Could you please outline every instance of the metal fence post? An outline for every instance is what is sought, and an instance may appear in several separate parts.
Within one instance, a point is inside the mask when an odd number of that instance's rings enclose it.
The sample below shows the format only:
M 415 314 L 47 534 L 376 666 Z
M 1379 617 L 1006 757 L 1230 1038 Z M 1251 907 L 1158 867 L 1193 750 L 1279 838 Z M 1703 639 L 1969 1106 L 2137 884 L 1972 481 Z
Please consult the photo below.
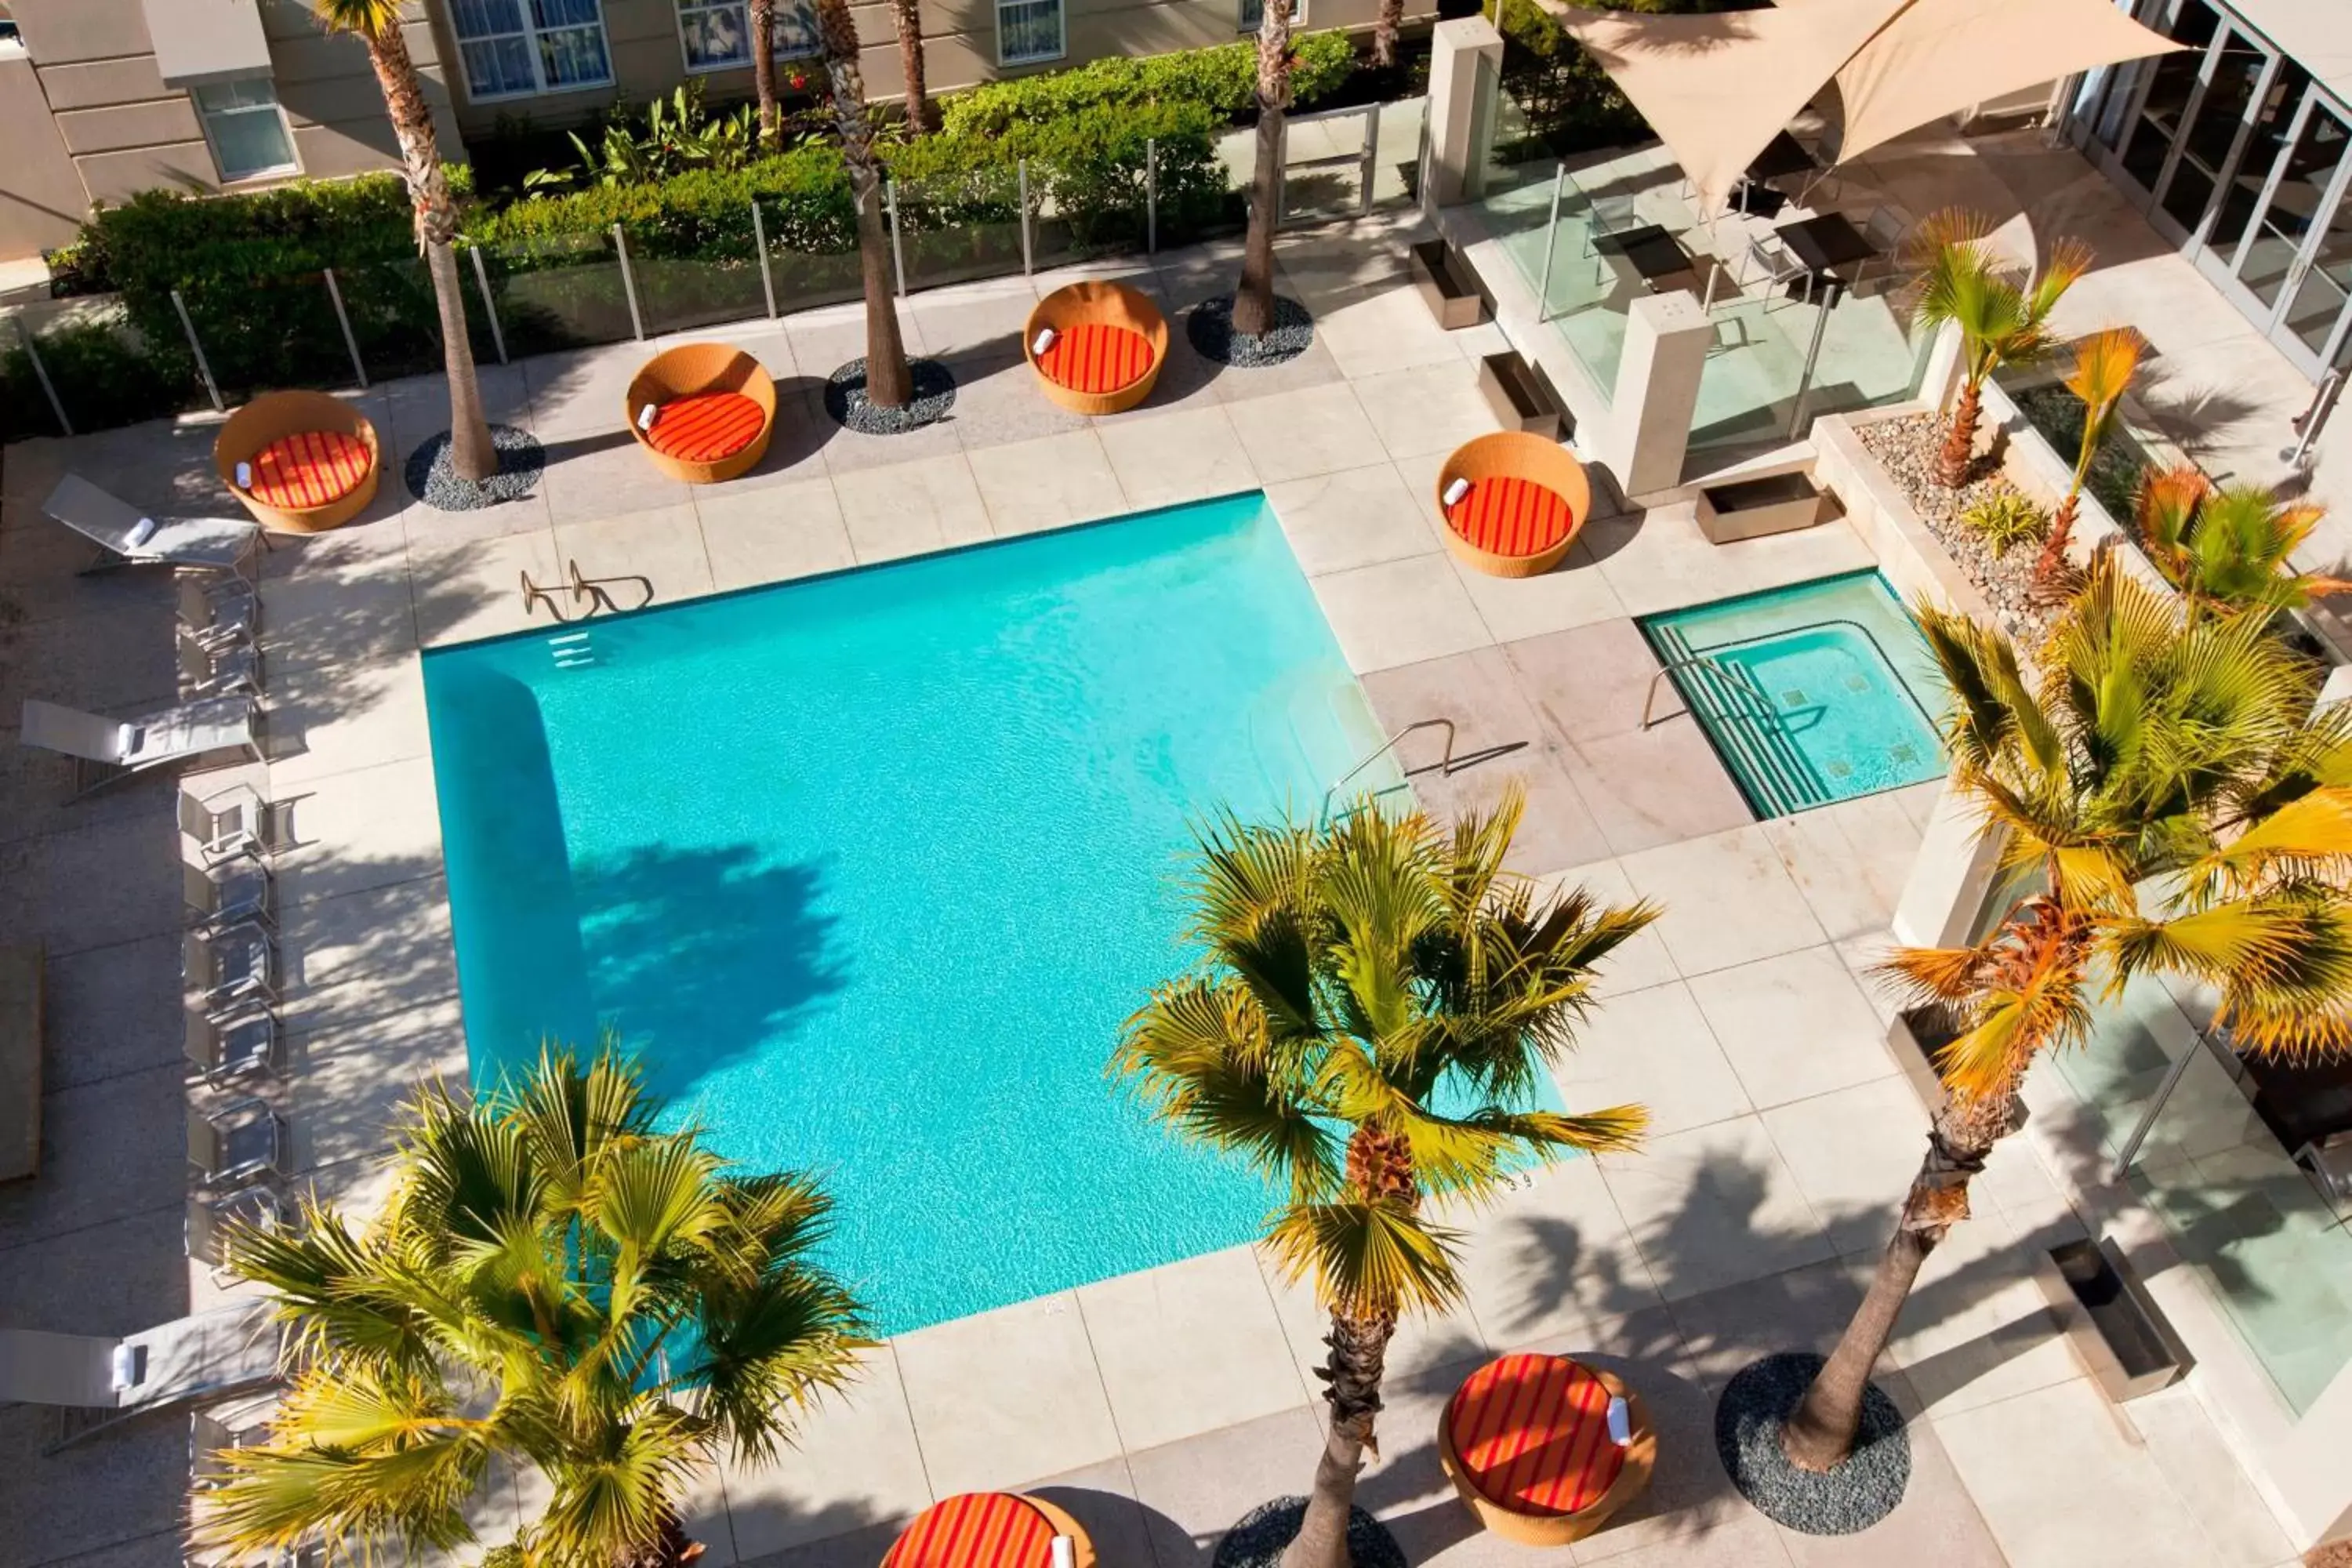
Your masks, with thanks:
M 1379 104 L 1372 104 L 1365 108 L 1364 148 L 1360 174 L 1360 216 L 1368 216 L 1373 208 L 1379 135 Z
M 1832 308 L 1826 301 L 1821 307 L 1796 392 L 1789 431 L 1790 439 L 1794 440 L 1802 425 Z
M 896 196 L 896 183 L 894 179 L 886 179 L 884 186 L 887 218 L 891 242 L 894 270 L 898 294 L 901 299 L 907 296 L 908 289 L 902 245 L 898 205 Z
M 353 367 L 359 387 L 364 391 L 370 385 L 363 363 L 333 268 L 330 267 L 321 270 Z
M 1034 247 L 1027 162 L 1025 156 L 1017 160 L 1017 185 L 1024 277 L 1030 276 L 1034 271 Z
M 646 336 L 622 225 L 617 222 L 611 226 L 620 265 L 622 278 L 635 339 L 642 342 Z
M 755 198 L 751 204 L 761 277 L 768 318 L 774 319 L 778 312 L 763 219 L 758 202 Z
M 1563 161 L 1557 164 L 1545 235 L 1544 261 L 1539 286 L 1538 320 L 1539 324 L 1549 318 L 1549 290 L 1556 257 L 1557 229 L 1566 177 L 1565 164 Z
M 1156 138 L 1148 138 L 1146 144 L 1147 254 L 1157 254 L 1157 175 Z
M 180 290 L 173 288 L 171 297 L 211 402 L 216 412 L 225 412 L 225 404 L 195 331 Z
M 509 363 L 508 351 L 504 342 L 502 329 L 480 247 L 475 246 L 468 248 L 474 273 L 499 363 L 504 365 Z
M 12 317 L 29 363 L 59 425 L 62 434 L 69 437 L 75 434 L 58 394 L 34 343 L 33 335 L 19 318 Z

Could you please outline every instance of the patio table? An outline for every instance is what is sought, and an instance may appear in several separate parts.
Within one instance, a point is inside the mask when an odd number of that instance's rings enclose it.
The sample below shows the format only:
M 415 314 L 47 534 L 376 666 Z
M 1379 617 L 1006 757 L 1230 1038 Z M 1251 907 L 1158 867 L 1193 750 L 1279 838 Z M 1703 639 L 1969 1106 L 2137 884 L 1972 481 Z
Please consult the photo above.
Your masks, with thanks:
M 1839 271 L 1881 254 L 1878 248 L 1842 214 L 1833 212 L 1778 226 L 1775 231 L 1793 256 L 1805 267 L 1812 279 L 1826 279 L 1843 286 L 1852 280 Z
M 1654 291 L 1664 279 L 1695 275 L 1693 259 L 1670 232 L 1658 225 L 1653 224 L 1600 237 L 1593 242 L 1597 251 L 1622 256 Z

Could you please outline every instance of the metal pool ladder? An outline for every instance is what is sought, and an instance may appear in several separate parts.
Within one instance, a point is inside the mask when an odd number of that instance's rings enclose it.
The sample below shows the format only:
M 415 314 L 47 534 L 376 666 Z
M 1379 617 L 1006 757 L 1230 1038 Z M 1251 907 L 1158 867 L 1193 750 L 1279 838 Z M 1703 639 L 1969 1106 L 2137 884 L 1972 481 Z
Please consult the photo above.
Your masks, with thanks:
M 1395 749 L 1404 739 L 1420 731 L 1442 727 L 1446 734 L 1445 751 L 1438 766 L 1443 773 L 1454 772 L 1456 729 L 1454 720 L 1439 717 L 1414 721 L 1399 730 L 1376 749 L 1365 756 L 1330 786 L 1323 798 L 1319 820 L 1328 823 L 1330 819 L 1330 808 L 1334 797 L 1360 773 Z
M 635 609 L 643 609 L 654 601 L 655 590 L 649 578 L 638 574 L 594 579 L 584 578 L 575 559 L 566 559 L 568 584 L 555 588 L 541 587 L 531 581 L 526 569 L 520 573 L 523 605 L 527 616 L 543 605 L 558 623 L 566 624 L 585 619 L 601 611 L 617 614 L 624 612 L 606 590 L 610 584 L 627 583 L 638 585 L 645 595 Z M 570 593 L 576 613 L 566 615 L 555 596 L 561 593 Z

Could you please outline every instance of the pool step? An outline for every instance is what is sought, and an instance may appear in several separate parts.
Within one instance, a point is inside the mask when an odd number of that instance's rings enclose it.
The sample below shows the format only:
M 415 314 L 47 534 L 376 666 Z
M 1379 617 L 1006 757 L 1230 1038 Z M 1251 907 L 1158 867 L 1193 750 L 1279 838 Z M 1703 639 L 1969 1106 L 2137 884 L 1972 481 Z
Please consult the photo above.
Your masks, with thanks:
M 1830 802 L 1833 797 L 1789 733 L 1769 694 L 1764 692 L 1744 668 L 1711 658 L 1691 647 L 1681 632 L 1669 626 L 1653 625 L 1645 628 L 1663 661 L 1674 668 L 1673 681 L 1708 736 L 1725 754 L 1735 782 L 1760 818 L 1786 816 Z

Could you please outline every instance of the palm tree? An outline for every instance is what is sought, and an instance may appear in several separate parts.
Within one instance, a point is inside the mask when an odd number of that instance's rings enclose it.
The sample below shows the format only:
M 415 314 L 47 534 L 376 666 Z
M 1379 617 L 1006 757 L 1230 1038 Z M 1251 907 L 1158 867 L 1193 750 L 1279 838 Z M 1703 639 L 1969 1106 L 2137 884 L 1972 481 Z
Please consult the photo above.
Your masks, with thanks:
M 2127 327 L 2106 329 L 2076 345 L 2073 368 L 2062 384 L 2084 405 L 2084 423 L 2069 489 L 2053 516 L 2049 535 L 2033 571 L 2037 581 L 2054 584 L 2063 570 L 2066 546 L 2077 518 L 2082 492 L 2147 346 L 2139 332 Z
M 940 124 L 938 110 L 927 92 L 927 68 L 919 0 L 890 0 L 890 8 L 898 41 L 905 89 L 904 112 L 910 132 L 918 136 L 936 132 Z
M 1912 242 L 1914 323 L 1931 330 L 1951 323 L 1958 326 L 1963 341 L 1963 381 L 1939 460 L 1937 477 L 1945 487 L 1958 489 L 1967 483 L 1980 414 L 1981 389 L 1993 372 L 2004 364 L 2030 364 L 2049 352 L 2048 318 L 2065 291 L 2089 268 L 2093 254 L 2077 241 L 2060 241 L 2036 277 L 2030 280 L 2000 264 L 1985 244 L 1995 226 L 1982 215 L 1948 208 L 1921 222 Z
M 903 407 L 911 396 L 911 380 L 897 316 L 889 237 L 882 206 L 882 170 L 874 150 L 874 132 L 863 86 L 859 40 L 848 0 L 814 0 L 821 43 L 856 216 L 866 321 L 866 397 L 878 407 Z
M 1232 331 L 1245 337 L 1262 336 L 1275 325 L 1274 244 L 1280 195 L 1284 116 L 1291 98 L 1291 47 L 1293 7 L 1290 0 L 1264 0 L 1261 26 L 1257 33 L 1256 92 L 1258 114 L 1255 143 L 1255 160 L 1243 269 L 1231 316 Z
M 2325 514 L 2325 508 L 2308 504 L 2283 504 L 2261 486 L 2242 485 L 2216 489 L 2196 467 L 2186 465 L 2145 474 L 2138 497 L 2136 521 L 2144 551 L 2158 570 L 2188 600 L 2192 614 L 2257 611 L 2264 617 L 2305 606 L 2315 597 L 2352 588 L 2352 583 L 2328 575 L 2298 572 L 2289 561 Z
M 324 28 L 358 37 L 366 48 L 402 152 L 404 176 L 412 195 L 417 239 L 426 259 L 436 303 L 450 404 L 450 463 L 457 477 L 478 483 L 497 472 L 498 459 L 480 398 L 453 246 L 458 232 L 458 215 L 439 155 L 431 110 L 402 32 L 402 0 L 313 0 L 312 7 Z
M 776 91 L 773 40 L 774 0 L 748 0 L 748 18 L 758 122 L 758 142 L 762 150 L 782 151 L 781 120 Z
M 653 1568 L 691 1558 L 677 1509 L 693 1471 L 729 1448 L 741 1461 L 772 1461 L 800 1409 L 848 1377 L 865 1330 L 861 1307 L 809 1254 L 824 1233 L 828 1200 L 805 1176 L 728 1174 L 697 1131 L 656 1131 L 657 1104 L 608 1045 L 588 1067 L 551 1051 L 530 1076 L 467 1106 L 436 1083 L 421 1089 L 397 1138 L 394 1184 L 383 1209 L 364 1226 L 311 1203 L 297 1233 L 233 1228 L 228 1255 L 236 1272 L 272 1293 L 295 1370 L 264 1443 L 219 1454 L 230 1479 L 199 1503 L 197 1537 L 245 1562 L 315 1537 L 365 1552 L 398 1540 L 409 1552 L 445 1551 L 473 1538 L 464 1510 L 494 1458 L 540 1470 L 549 1500 L 517 1542 L 528 1563 L 559 1568 Z
M 1896 1229 L 1862 1306 L 1782 1435 L 1794 1464 L 1826 1470 L 1850 1451 L 1868 1377 L 1927 1254 L 1969 1211 L 1969 1186 L 1997 1141 L 2015 1126 L 2019 1088 L 2035 1059 L 2084 1040 L 2094 1027 L 2093 1001 L 2149 973 L 2204 984 L 2220 993 L 2216 1022 L 2242 1053 L 2294 1059 L 2352 1047 L 2352 705 L 2314 714 L 2319 673 L 2252 617 L 2196 617 L 2102 552 L 2029 680 L 2014 647 L 1999 631 L 1927 608 L 1920 620 L 1954 699 L 1947 731 L 1956 784 L 1972 797 L 2012 871 L 2038 873 L 2040 887 L 2014 899 L 1988 939 L 1970 948 L 1900 950 L 1885 970 L 1916 1000 L 1945 1008 L 1959 1032 L 1937 1063 L 1947 1090 Z
M 1404 10 L 1403 0 L 1381 0 L 1372 38 L 1371 63 L 1377 68 L 1385 70 L 1395 66 L 1397 44 Z
M 1286 1568 L 1346 1568 L 1345 1531 L 1363 1453 L 1373 1448 L 1385 1351 L 1403 1310 L 1443 1308 L 1460 1299 L 1454 1235 L 1424 1215 L 1423 1198 L 1475 1198 L 1491 1193 L 1518 1161 L 1633 1146 L 1645 1118 L 1634 1106 L 1580 1115 L 1522 1110 L 1587 1008 L 1591 965 L 1655 917 L 1648 906 L 1601 910 L 1580 893 L 1544 902 L 1501 866 L 1522 812 L 1516 795 L 1490 816 L 1465 819 L 1447 834 L 1420 813 L 1389 817 L 1369 807 L 1329 827 L 1246 826 L 1228 819 L 1202 834 L 1196 935 L 1207 953 L 1198 971 L 1160 987 L 1129 1024 L 1112 1067 L 1179 1135 L 1236 1156 L 1287 1190 L 1283 1207 L 1266 1221 L 1265 1246 L 1294 1279 L 1309 1279 L 1331 1321 L 1325 1377 L 1333 1415 L 1302 1525 L 1286 1557 Z

